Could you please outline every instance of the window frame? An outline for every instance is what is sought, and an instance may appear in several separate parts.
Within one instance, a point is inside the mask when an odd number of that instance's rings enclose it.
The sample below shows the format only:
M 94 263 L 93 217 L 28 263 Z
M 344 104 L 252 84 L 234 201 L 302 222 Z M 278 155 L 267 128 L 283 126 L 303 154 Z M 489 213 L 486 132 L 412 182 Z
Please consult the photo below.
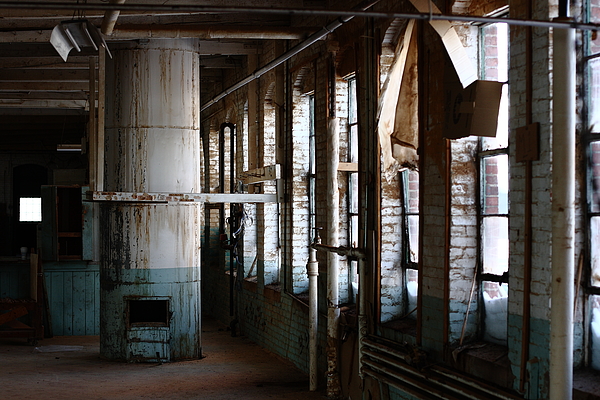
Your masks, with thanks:
M 594 308 L 600 309 L 598 304 L 595 308 L 592 302 L 600 302 L 600 283 L 594 286 L 593 279 L 594 267 L 592 257 L 594 235 L 600 236 L 600 232 L 593 232 L 593 219 L 600 219 L 600 188 L 594 187 L 594 153 L 592 146 L 597 145 L 600 152 L 600 126 L 593 127 L 590 114 L 591 106 L 600 104 L 600 95 L 594 102 L 591 87 L 592 69 L 594 63 L 596 68 L 600 69 L 600 42 L 597 53 L 593 53 L 592 44 L 592 32 L 584 30 L 582 45 L 583 56 L 582 63 L 582 73 L 583 117 L 584 125 L 582 137 L 582 142 L 586 161 L 584 168 L 585 182 L 583 195 L 584 199 L 585 236 L 584 240 L 585 268 L 584 276 L 580 283 L 584 298 L 584 330 L 589 333 L 588 338 L 584 344 L 586 364 L 596 370 L 600 370 L 600 359 L 594 359 L 592 355 L 599 350 L 594 349 L 592 326 L 595 321 L 593 316 Z M 583 2 L 584 22 L 591 23 L 591 0 Z
M 344 78 L 347 84 L 347 93 L 348 97 L 347 108 L 347 133 L 348 137 L 347 162 L 352 163 L 358 163 L 358 117 L 357 94 L 357 79 L 355 74 L 351 74 Z M 346 223 L 347 229 L 348 247 L 357 247 L 358 243 L 358 220 L 359 216 L 358 203 L 358 171 L 347 171 L 346 175 L 347 193 L 347 218 Z M 353 303 L 358 293 L 352 285 L 357 286 L 358 282 L 358 259 L 355 257 L 347 256 L 348 268 L 348 278 L 349 301 Z
M 400 172 L 400 188 L 402 199 L 401 237 L 402 243 L 402 272 L 403 282 L 404 316 L 412 316 L 416 318 L 417 305 L 411 309 L 411 304 L 409 298 L 409 292 L 408 287 L 410 271 L 416 271 L 416 278 L 418 283 L 418 275 L 420 271 L 418 258 L 420 242 L 420 216 L 419 193 L 419 172 L 407 169 Z M 411 259 L 412 248 L 411 244 L 410 225 L 410 221 L 411 217 L 417 217 L 416 247 L 416 260 Z M 416 191 L 417 207 L 416 211 L 411 211 L 411 181 L 410 174 L 412 173 L 416 174 L 417 180 L 416 179 L 417 186 Z
M 478 264 L 477 271 L 478 295 L 481 311 L 479 315 L 480 336 L 483 340 L 505 345 L 507 344 L 508 335 L 501 340 L 490 336 L 486 324 L 488 311 L 486 309 L 484 292 L 488 283 L 508 286 L 510 266 L 510 249 L 507 249 L 506 271 L 501 274 L 486 272 L 484 261 L 486 257 L 485 240 L 485 220 L 492 218 L 506 218 L 506 239 L 510 234 L 510 207 L 509 203 L 510 183 L 510 163 L 508 138 L 504 144 L 499 141 L 495 147 L 486 142 L 487 138 L 481 136 L 478 141 L 478 149 L 476 162 L 478 183 L 477 198 L 477 223 L 479 227 L 477 234 Z M 507 178 L 506 207 L 505 212 L 499 209 L 495 212 L 486 212 L 486 183 L 486 160 L 498 157 L 506 157 Z M 479 25 L 479 34 L 480 75 L 481 79 L 487 79 L 486 56 L 485 52 L 489 47 L 486 41 L 485 29 L 491 26 L 502 24 L 498 22 L 490 24 Z M 507 63 L 506 67 L 508 71 L 508 56 L 510 52 L 509 31 L 507 27 L 506 34 L 507 38 L 506 45 Z M 499 72 L 494 80 L 502 82 Z M 506 287 L 506 297 L 508 302 L 510 293 Z M 505 86 L 504 94 L 508 95 L 508 87 Z M 508 97 L 504 103 L 509 106 Z M 508 330 L 508 317 L 505 323 Z M 498 31 L 495 36 L 498 37 Z M 497 124 L 500 125 L 500 119 Z M 506 133 L 508 137 L 508 128 Z

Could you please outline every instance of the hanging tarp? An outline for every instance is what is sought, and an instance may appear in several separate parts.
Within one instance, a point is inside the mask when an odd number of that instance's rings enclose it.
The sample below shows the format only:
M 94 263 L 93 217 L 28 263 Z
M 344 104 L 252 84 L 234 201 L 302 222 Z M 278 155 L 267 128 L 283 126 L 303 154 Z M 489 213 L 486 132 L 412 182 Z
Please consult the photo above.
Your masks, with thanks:
M 384 171 L 393 172 L 395 166 L 416 166 L 417 162 L 416 150 L 418 145 L 417 92 L 417 75 L 416 71 L 417 51 L 415 29 L 415 24 L 412 19 L 406 26 L 403 40 L 398 44 L 390 71 L 383 86 L 378 109 L 378 133 L 383 157 Z

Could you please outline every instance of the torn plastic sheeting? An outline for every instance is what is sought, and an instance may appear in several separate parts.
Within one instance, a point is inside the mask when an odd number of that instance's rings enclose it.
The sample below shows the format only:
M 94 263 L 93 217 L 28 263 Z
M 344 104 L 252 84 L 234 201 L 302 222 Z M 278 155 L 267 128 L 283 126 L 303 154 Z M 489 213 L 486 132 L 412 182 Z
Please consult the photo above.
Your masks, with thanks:
M 47 345 L 49 346 L 45 346 L 35 347 L 34 352 L 38 352 L 42 353 L 49 352 L 64 352 L 79 351 L 83 350 L 83 346 L 79 346 L 59 345 Z
M 412 67 L 413 57 L 409 58 L 409 51 L 416 52 L 416 46 L 414 32 L 414 20 L 410 20 L 407 25 L 402 42 L 398 44 L 390 71 L 384 84 L 378 107 L 378 131 L 381 149 L 383 156 L 384 171 L 388 171 L 397 161 L 401 164 L 417 164 L 416 148 L 418 144 L 417 134 L 416 101 L 410 101 L 409 97 L 415 89 L 413 85 L 404 78 L 408 68 Z M 408 153 L 396 150 L 397 146 L 408 147 Z

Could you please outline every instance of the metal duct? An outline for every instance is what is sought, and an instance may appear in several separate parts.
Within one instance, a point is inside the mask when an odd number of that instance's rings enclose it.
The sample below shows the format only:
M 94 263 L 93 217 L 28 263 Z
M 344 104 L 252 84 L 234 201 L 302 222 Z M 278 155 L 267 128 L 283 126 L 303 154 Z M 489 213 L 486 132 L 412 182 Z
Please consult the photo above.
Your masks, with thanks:
M 121 10 L 115 9 L 113 10 L 107 10 L 105 13 L 104 18 L 102 22 L 101 29 L 102 34 L 109 36 L 112 34 L 113 30 Z M 112 4 L 123 4 L 126 0 L 110 0 L 109 3 Z

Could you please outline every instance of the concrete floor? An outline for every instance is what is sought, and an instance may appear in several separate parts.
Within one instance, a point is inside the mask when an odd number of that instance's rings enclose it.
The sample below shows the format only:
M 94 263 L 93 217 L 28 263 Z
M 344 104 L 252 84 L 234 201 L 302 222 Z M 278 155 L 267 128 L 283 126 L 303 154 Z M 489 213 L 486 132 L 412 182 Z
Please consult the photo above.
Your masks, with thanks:
M 326 398 L 324 390 L 309 392 L 308 377 L 289 363 L 264 350 L 243 337 L 232 337 L 225 327 L 214 320 L 206 319 L 203 323 L 202 343 L 204 359 L 198 360 L 160 364 L 144 364 L 117 362 L 100 359 L 99 353 L 99 338 L 95 336 L 64 336 L 45 339 L 35 347 L 27 344 L 25 339 L 14 339 L 0 338 L 0 396 L 3 400 L 52 399 L 125 399 L 196 399 L 225 400 L 258 399 L 305 400 Z

